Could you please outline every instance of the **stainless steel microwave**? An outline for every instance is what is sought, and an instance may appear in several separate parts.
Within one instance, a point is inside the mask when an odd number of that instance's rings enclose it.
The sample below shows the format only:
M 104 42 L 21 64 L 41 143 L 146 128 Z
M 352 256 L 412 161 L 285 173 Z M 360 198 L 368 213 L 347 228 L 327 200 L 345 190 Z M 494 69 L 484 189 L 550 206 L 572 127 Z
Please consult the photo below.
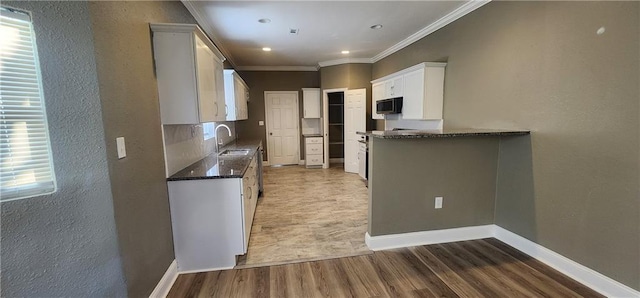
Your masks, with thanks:
M 376 101 L 376 112 L 379 114 L 397 114 L 402 112 L 403 98 L 401 97 L 396 97 L 398 98 L 393 98 L 381 100 Z

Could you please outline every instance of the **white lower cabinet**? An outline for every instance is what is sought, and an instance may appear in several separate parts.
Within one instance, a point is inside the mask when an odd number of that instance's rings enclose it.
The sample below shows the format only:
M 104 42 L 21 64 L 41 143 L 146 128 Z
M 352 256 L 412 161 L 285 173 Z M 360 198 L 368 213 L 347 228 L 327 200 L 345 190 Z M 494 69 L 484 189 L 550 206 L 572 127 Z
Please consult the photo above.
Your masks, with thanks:
M 257 201 L 259 188 L 257 176 L 257 164 L 255 156 L 244 176 L 240 178 L 230 178 L 169 181 L 168 185 L 175 254 L 179 272 L 198 272 L 233 268 L 236 264 L 236 256 L 246 254 L 249 238 Z
M 323 137 L 305 137 L 305 161 L 306 167 L 317 167 L 323 165 Z

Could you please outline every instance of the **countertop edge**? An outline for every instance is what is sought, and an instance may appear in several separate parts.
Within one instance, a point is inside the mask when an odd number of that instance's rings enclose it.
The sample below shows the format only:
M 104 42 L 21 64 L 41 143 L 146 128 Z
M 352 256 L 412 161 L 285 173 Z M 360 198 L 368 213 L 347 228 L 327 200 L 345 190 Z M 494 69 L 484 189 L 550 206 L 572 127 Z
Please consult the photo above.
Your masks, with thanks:
M 223 179 L 242 179 L 256 153 L 261 146 L 262 142 L 261 140 L 256 140 L 254 141 L 235 141 L 224 146 L 218 149 L 221 152 L 228 149 L 234 149 L 245 148 L 250 149 L 249 154 L 240 156 L 231 156 L 221 157 L 217 156 L 218 152 L 214 152 L 182 169 L 171 176 L 166 178 L 166 182 L 179 181 L 204 180 Z M 182 172 L 194 167 L 210 158 L 216 158 L 219 160 L 241 162 L 243 162 L 242 169 L 236 174 L 208 175 L 192 176 L 177 176 Z
M 408 139 L 431 138 L 445 138 L 460 137 L 483 136 L 514 136 L 529 135 L 531 132 L 527 130 L 495 130 L 489 129 L 485 130 L 479 129 L 470 129 L 466 131 L 462 129 L 457 131 L 455 130 L 450 131 L 444 130 L 445 131 L 433 130 L 410 130 L 388 131 L 378 131 L 356 132 L 359 135 L 364 135 L 370 137 L 382 139 Z

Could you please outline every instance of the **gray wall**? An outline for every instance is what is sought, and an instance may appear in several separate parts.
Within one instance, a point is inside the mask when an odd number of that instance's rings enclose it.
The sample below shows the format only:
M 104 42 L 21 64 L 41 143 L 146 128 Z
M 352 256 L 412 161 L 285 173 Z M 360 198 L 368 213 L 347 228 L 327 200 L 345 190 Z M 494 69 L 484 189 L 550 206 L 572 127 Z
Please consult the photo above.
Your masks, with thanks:
M 87 2 L 5 2 L 1 4 L 32 11 L 42 71 L 44 93 L 47 111 L 58 190 L 54 194 L 1 203 L 1 221 L 2 297 L 51 297 L 70 296 L 81 297 L 126 296 L 126 289 L 118 246 L 104 141 L 104 137 L 90 19 Z
M 303 115 L 302 96 L 302 88 L 317 88 L 320 86 L 319 73 L 315 71 L 240 71 L 239 74 L 247 84 L 250 90 L 250 102 L 248 103 L 249 119 L 236 122 L 236 130 L 238 139 L 261 139 L 265 150 L 264 159 L 267 160 L 268 155 L 266 143 L 266 126 L 259 126 L 259 121 L 265 121 L 265 106 L 264 91 L 298 91 L 299 107 L 299 115 Z M 300 142 L 300 158 L 304 160 L 304 154 L 303 149 L 304 139 L 301 133 Z
M 153 22 L 174 23 L 196 23 L 185 7 L 178 1 L 154 1 L 146 2 L 100 1 L 89 4 L 94 34 L 96 59 L 105 127 L 105 139 L 117 229 L 124 270 L 127 281 L 129 295 L 135 297 L 148 296 L 154 288 L 174 258 L 170 215 L 164 164 L 162 136 L 158 99 L 152 52 L 152 40 L 148 24 Z M 120 160 L 116 156 L 115 137 L 125 136 L 128 157 Z
M 496 189 L 496 178 L 499 138 L 495 137 L 461 137 L 459 138 L 413 139 L 386 139 L 370 138 L 369 205 L 369 234 L 373 236 L 491 224 L 493 224 Z M 442 209 L 434 209 L 434 201 L 437 196 L 444 197 Z
M 532 130 L 532 137 L 502 144 L 498 173 L 497 210 L 495 220 L 497 224 L 640 291 L 640 272 L 639 135 L 639 70 L 640 2 L 492 2 L 444 28 L 373 65 L 373 77 L 378 78 L 423 61 L 448 61 L 445 82 L 444 118 L 446 127 L 524 128 Z M 606 27 L 605 34 L 597 35 L 595 31 L 602 26 Z M 509 187 L 509 183 L 515 183 L 523 187 Z

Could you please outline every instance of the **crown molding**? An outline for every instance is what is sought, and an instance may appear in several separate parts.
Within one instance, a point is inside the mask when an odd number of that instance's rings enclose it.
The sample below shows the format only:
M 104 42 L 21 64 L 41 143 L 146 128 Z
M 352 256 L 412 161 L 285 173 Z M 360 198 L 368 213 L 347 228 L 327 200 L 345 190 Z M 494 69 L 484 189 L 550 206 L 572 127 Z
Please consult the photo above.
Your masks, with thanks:
M 234 68 L 236 68 L 233 57 L 230 52 L 225 49 L 222 45 L 221 41 L 213 34 L 214 30 L 212 25 L 205 16 L 205 14 L 200 9 L 193 5 L 191 1 L 187 0 L 180 0 L 183 5 L 184 5 L 194 18 L 198 24 L 202 27 L 204 31 L 214 44 L 219 51 L 223 54 L 226 59 L 231 65 Z
M 212 24 L 206 18 L 204 13 L 189 0 L 181 0 L 182 3 L 193 16 L 209 37 L 231 65 L 234 69 L 252 71 L 316 71 L 320 68 L 329 66 L 352 63 L 374 63 L 404 48 L 417 41 L 442 28 L 460 18 L 492 1 L 490 0 L 472 0 L 464 4 L 455 10 L 394 45 L 371 58 L 346 58 L 319 62 L 317 67 L 303 66 L 236 66 L 234 59 L 230 52 L 225 49 L 220 41 L 213 33 L 214 32 Z
M 235 68 L 239 71 L 318 71 L 320 67 L 314 66 L 239 66 Z
M 413 34 L 396 44 L 380 53 L 372 58 L 372 64 L 402 49 L 419 40 L 440 29 L 471 12 L 483 6 L 492 0 L 471 0 L 450 13 L 439 19 L 433 23 Z
M 364 63 L 369 64 L 373 63 L 371 58 L 341 58 L 343 59 L 339 59 L 326 61 L 319 62 L 318 65 L 320 67 L 324 67 L 343 64 L 356 63 Z

